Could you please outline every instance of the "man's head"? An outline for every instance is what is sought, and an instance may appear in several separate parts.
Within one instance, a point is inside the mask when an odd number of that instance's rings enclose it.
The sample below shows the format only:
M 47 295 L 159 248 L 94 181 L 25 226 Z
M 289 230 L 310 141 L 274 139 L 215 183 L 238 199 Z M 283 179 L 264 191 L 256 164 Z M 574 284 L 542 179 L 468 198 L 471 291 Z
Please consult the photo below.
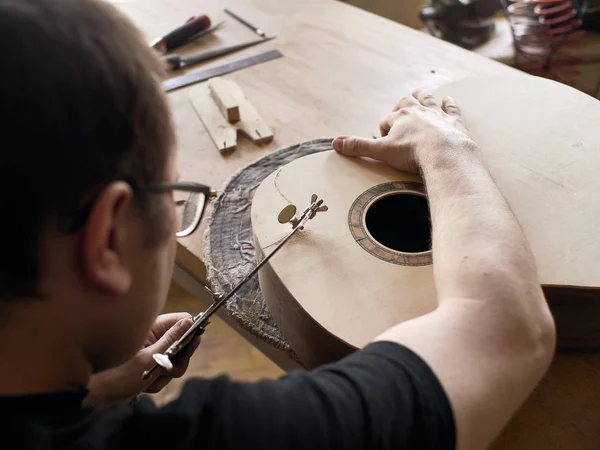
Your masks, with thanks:
M 112 7 L 97 0 L 0 0 L 0 53 L 3 59 L 0 80 L 0 189 L 2 254 L 0 258 L 0 311 L 5 320 L 0 321 L 0 334 L 26 310 L 28 315 L 44 314 L 54 319 L 83 350 L 96 370 L 121 362 L 140 346 L 168 291 L 174 253 L 175 219 L 171 195 L 148 192 L 145 188 L 154 183 L 174 180 L 174 133 L 166 100 L 159 83 L 162 73 L 161 66 L 133 24 Z

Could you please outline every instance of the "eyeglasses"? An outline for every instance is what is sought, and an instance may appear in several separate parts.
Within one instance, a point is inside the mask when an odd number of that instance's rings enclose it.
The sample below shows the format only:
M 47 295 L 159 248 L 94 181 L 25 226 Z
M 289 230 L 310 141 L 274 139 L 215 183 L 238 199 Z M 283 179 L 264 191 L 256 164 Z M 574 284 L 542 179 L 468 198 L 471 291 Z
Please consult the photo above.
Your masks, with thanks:
M 157 186 L 153 186 L 150 190 L 154 192 L 166 192 L 171 191 L 178 192 L 189 193 L 188 198 L 184 200 L 176 200 L 176 204 L 183 207 L 180 213 L 180 219 L 178 231 L 176 233 L 176 237 L 184 237 L 193 233 L 197 228 L 200 223 L 206 209 L 206 206 L 209 200 L 217 196 L 218 192 L 205 185 L 192 182 L 182 182 L 180 183 L 163 183 Z
M 186 200 L 176 198 L 176 204 L 183 207 L 179 213 L 180 221 L 176 237 L 184 237 L 193 233 L 197 228 L 200 223 L 205 211 L 209 200 L 217 196 L 218 192 L 203 184 L 191 182 L 178 182 L 176 183 L 161 183 L 144 188 L 145 191 L 157 193 L 162 193 L 171 191 L 175 193 L 179 192 L 189 194 Z M 61 222 L 61 232 L 68 234 L 73 233 L 79 230 L 85 224 L 95 202 L 91 201 Z M 141 190 L 136 185 L 130 182 L 134 192 Z

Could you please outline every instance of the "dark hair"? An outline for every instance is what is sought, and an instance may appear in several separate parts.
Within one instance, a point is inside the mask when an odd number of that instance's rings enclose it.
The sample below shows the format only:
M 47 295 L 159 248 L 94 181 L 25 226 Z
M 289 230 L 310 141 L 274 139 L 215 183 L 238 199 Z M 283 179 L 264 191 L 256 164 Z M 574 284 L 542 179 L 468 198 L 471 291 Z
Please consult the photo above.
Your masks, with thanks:
M 111 180 L 126 179 L 141 187 L 163 179 L 168 154 L 174 143 L 174 133 L 167 103 L 160 85 L 162 66 L 134 25 L 113 7 L 98 0 L 0 0 L 0 134 L 0 238 L 3 242 L 0 254 L 0 300 L 38 295 L 39 259 L 43 234 L 51 227 L 57 228 L 59 217 L 74 211 L 96 194 Z M 144 212 L 149 213 L 153 203 L 140 189 L 135 196 Z

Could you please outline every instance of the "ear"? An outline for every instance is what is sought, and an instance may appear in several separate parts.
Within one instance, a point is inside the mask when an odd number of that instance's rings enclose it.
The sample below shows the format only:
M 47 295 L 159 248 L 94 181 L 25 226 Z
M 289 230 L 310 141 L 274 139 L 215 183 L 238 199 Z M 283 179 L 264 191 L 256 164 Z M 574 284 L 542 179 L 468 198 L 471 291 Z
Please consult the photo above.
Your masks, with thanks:
M 133 203 L 133 193 L 130 185 L 121 181 L 110 183 L 97 198 L 82 232 L 81 249 L 84 275 L 95 288 L 115 296 L 123 296 L 129 291 L 131 284 L 131 272 L 125 260 L 125 243 L 127 239 L 131 218 L 131 211 Z

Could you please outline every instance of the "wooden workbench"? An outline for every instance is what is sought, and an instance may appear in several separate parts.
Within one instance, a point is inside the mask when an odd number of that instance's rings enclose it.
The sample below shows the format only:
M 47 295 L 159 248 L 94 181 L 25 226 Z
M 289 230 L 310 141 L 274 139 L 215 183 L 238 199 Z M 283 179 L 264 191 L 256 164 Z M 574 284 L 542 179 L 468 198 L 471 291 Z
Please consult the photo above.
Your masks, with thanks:
M 219 189 L 232 174 L 252 161 L 278 148 L 319 137 L 331 137 L 339 134 L 376 135 L 379 120 L 401 96 L 407 95 L 415 87 L 433 89 L 447 82 L 475 75 L 511 75 L 513 69 L 450 45 L 413 30 L 334 0 L 229 0 L 225 3 L 217 0 L 112 0 L 138 24 L 150 40 L 179 25 L 193 14 L 207 14 L 215 21 L 226 18 L 221 9 L 226 6 L 267 32 L 279 36 L 275 40 L 204 65 L 210 67 L 275 48 L 284 52 L 284 58 L 228 75 L 229 79 L 238 82 L 265 119 L 275 130 L 275 139 L 270 145 L 259 148 L 241 138 L 236 152 L 225 158 L 217 151 L 191 105 L 188 88 L 169 93 L 179 137 L 179 169 L 182 179 L 202 182 Z M 558 355 L 546 379 L 499 439 L 493 449 L 514 450 L 600 449 L 600 353 Z M 177 275 L 187 288 L 201 297 L 202 289 L 193 281 L 204 276 L 202 258 L 204 243 L 201 231 L 179 241 Z M 254 38 L 255 34 L 228 18 L 226 28 L 189 50 L 240 42 Z M 250 336 L 245 336 L 285 368 L 286 363 L 277 360 L 277 352 Z

